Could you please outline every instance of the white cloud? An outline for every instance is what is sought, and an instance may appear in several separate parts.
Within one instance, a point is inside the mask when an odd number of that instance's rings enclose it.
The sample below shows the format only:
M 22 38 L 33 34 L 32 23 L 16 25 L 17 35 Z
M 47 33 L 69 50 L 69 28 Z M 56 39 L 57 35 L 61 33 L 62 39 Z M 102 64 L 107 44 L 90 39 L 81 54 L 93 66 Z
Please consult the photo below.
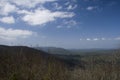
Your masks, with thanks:
M 78 23 L 74 20 L 63 20 L 63 23 L 57 26 L 58 29 L 61 28 L 67 27 L 65 28 L 71 28 L 77 25 Z
M 14 5 L 4 1 L 0 1 L 0 13 L 1 11 L 0 15 L 9 15 L 7 14 L 11 13 L 15 12 L 18 8 Z
M 67 8 L 67 10 L 73 10 L 78 7 L 77 6 L 77 5 L 69 5 Z
M 120 40 L 120 37 L 116 37 L 118 38 L 88 38 L 84 39 L 80 38 L 80 41 L 84 40 L 89 41 L 109 41 L 113 40 L 111 41 L 116 40 Z
M 98 41 L 99 39 L 98 38 L 94 38 L 93 41 Z
M 98 7 L 92 6 L 90 6 L 86 8 L 87 10 L 91 11 L 97 8 Z
M 8 16 L 10 17 L 4 17 L 0 19 L 0 21 L 4 23 L 11 24 L 15 23 L 15 20 L 13 16 Z
M 70 28 L 78 24 L 77 23 L 75 20 L 68 20 L 70 21 L 66 21 L 64 22 L 64 26 L 66 26 L 68 28 Z
M 47 9 L 38 9 L 33 12 L 29 12 L 28 14 L 28 12 L 24 14 L 23 18 L 21 19 L 31 25 L 40 25 L 50 22 L 54 21 L 58 18 L 70 18 L 74 16 L 74 13 L 70 12 L 63 12 L 57 11 L 53 12 Z
M 40 4 L 41 5 L 48 2 L 53 2 L 57 0 L 0 0 L 0 13 L 1 11 L 0 15 L 9 15 L 9 13 L 17 12 L 17 10 L 20 10 L 18 9 L 24 7 L 29 8 L 34 8 L 34 7 L 38 5 L 36 4 Z M 19 7 L 18 8 L 18 6 L 19 6 Z
M 70 21 L 65 21 L 64 24 L 71 25 L 76 25 L 77 23 L 77 22 L 73 20 L 68 20 Z
M 58 4 L 59 3 L 54 3 L 53 5 L 56 10 L 59 10 L 63 8 L 63 7 Z
M 26 38 L 34 34 L 33 33 L 33 32 L 28 30 L 24 30 L 16 29 L 11 29 L 13 28 L 6 29 L 2 27 L 0 27 L 0 39 L 7 40 L 14 40 L 18 38 Z
M 115 40 L 120 40 L 120 37 L 116 37 L 118 38 L 115 38 Z
M 82 41 L 82 39 L 79 40 Z
M 53 2 L 57 0 L 6 0 L 13 3 L 14 3 L 19 6 L 29 8 L 33 8 L 38 4 L 43 4 L 47 2 Z
M 18 10 L 17 13 L 20 14 L 31 14 L 31 12 L 26 10 Z
M 69 1 L 64 4 L 67 6 L 71 3 Z
M 92 39 L 88 38 L 85 40 L 89 41 Z
M 101 40 L 107 40 L 105 38 L 101 38 Z
M 58 11 L 64 7 L 62 6 L 56 2 L 58 0 L 0 0 L 0 12 L 1 12 L 0 14 L 2 18 L 1 17 L 0 21 L 4 23 L 11 24 L 15 23 L 15 17 L 13 17 L 16 15 L 18 17 L 17 19 L 22 19 L 22 20 L 30 25 L 36 26 L 37 25 L 41 25 L 51 22 L 56 21 L 58 18 L 63 19 L 68 18 L 72 18 L 75 14 L 74 12 L 66 11 L 64 11 L 60 10 L 62 11 Z M 53 2 L 56 9 L 54 10 L 56 11 L 52 11 L 51 9 L 46 9 L 44 5 L 42 5 L 48 2 Z M 74 5 L 69 9 L 72 9 L 76 7 L 76 5 Z M 16 13 L 15 14 L 15 15 L 14 14 L 10 14 L 12 13 Z M 74 24 L 75 24 L 75 22 L 71 22 Z M 29 8 L 31 9 L 28 9 Z
M 60 25 L 56 27 L 59 29 L 61 28 L 64 27 Z

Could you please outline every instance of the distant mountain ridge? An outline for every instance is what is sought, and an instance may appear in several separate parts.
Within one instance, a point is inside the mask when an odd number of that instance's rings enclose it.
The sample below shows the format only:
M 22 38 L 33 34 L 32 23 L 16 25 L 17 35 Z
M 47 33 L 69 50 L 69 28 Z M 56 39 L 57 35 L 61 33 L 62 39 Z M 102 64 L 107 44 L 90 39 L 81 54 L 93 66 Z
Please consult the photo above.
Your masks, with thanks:
M 68 49 L 53 47 L 33 47 L 36 49 L 44 51 L 51 54 L 58 55 L 95 55 L 104 54 L 108 54 L 117 50 L 118 49 Z
M 49 53 L 54 54 L 62 54 L 60 55 L 64 54 L 62 55 L 68 55 L 72 54 L 72 52 L 68 50 L 63 48 L 51 47 L 35 47 L 35 49 L 42 50 Z

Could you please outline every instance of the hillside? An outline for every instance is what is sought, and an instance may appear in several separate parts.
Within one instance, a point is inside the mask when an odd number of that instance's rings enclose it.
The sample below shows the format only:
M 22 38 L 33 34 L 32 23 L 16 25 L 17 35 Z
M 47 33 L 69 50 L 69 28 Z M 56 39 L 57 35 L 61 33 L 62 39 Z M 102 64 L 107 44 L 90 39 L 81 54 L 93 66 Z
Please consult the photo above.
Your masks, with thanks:
M 119 80 L 120 78 L 120 51 L 118 50 L 114 51 L 110 51 L 109 54 L 102 54 L 104 53 L 100 51 L 96 52 L 98 51 L 94 52 L 98 55 L 93 54 L 95 53 L 89 52 L 92 55 L 86 55 L 82 56 L 79 54 L 70 55 L 60 54 L 49 54 L 46 52 L 28 47 L 22 46 L 8 46 L 0 45 L 0 80 L 89 80 Z
M 11 47 L 9 46 L 5 46 L 1 45 L 0 48 L 0 80 L 68 80 L 68 79 L 67 75 L 68 76 L 67 72 L 68 70 L 65 62 L 63 62 L 63 60 L 57 58 L 45 52 L 38 50 L 27 47 L 21 46 L 15 46 Z

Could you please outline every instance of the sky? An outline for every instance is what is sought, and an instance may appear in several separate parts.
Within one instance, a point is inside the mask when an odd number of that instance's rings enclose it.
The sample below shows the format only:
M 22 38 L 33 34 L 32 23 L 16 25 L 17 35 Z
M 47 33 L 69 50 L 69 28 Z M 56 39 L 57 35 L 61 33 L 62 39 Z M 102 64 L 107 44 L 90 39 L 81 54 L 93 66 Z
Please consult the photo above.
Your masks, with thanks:
M 0 44 L 5 45 L 22 45 L 29 46 L 56 47 L 80 49 L 103 48 L 102 49 L 116 48 L 120 46 L 120 0 L 0 0 Z

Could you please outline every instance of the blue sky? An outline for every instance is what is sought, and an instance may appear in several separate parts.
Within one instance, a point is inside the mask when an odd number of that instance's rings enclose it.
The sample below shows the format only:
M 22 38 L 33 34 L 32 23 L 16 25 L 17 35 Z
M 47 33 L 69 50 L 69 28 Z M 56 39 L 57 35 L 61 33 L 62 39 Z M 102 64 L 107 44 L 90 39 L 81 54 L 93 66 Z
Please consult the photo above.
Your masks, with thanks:
M 120 41 L 120 0 L 0 0 L 0 44 L 15 45 L 24 45 L 31 46 L 29 45 L 38 46 L 49 46 L 56 47 L 85 49 L 92 48 L 114 48 L 119 47 Z

